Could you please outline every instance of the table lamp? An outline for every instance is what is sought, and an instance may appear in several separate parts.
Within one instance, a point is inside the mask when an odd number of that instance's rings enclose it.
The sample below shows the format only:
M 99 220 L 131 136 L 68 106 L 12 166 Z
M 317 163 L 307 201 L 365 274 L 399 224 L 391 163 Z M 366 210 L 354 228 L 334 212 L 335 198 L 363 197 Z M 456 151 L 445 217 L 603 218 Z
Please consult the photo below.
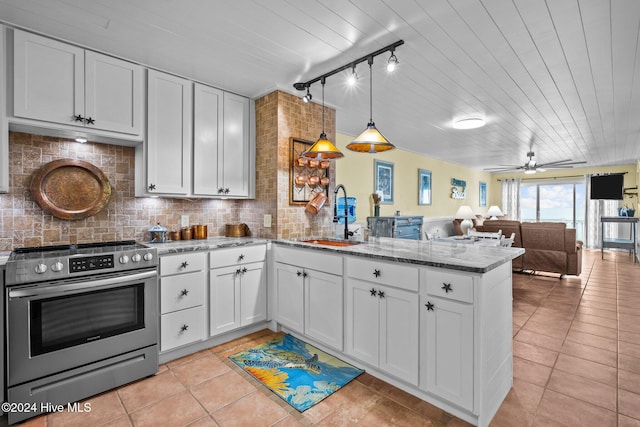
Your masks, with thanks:
M 472 210 L 470 206 L 466 205 L 461 205 L 458 209 L 455 215 L 455 219 L 464 219 L 460 224 L 463 234 L 463 235 L 467 235 L 469 230 L 473 225 L 471 219 L 475 218 L 475 215 Z
M 486 216 L 487 216 L 491 217 L 488 219 L 493 220 L 497 220 L 498 218 L 496 217 L 501 216 L 505 215 L 504 214 L 498 206 L 492 205 L 488 210 L 486 214 Z

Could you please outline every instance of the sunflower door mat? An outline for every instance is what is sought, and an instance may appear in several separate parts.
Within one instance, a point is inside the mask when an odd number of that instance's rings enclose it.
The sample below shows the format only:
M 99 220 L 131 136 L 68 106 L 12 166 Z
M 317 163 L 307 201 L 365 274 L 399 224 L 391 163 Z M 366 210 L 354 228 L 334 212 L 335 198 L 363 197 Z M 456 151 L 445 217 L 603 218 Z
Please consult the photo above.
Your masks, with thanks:
M 307 343 L 288 334 L 285 334 L 273 340 L 235 354 L 228 357 L 235 363 L 300 412 L 304 411 L 338 390 L 359 375 L 365 372 Z

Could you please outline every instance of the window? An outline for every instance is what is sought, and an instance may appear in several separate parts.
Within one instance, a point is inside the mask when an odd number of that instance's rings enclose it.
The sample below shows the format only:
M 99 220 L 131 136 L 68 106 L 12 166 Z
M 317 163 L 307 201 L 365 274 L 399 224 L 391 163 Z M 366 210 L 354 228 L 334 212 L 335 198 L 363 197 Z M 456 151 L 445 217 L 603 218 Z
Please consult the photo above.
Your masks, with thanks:
M 576 236 L 578 240 L 583 240 L 584 236 L 586 197 L 586 186 L 583 179 L 573 180 L 533 181 L 522 183 L 520 191 L 521 215 L 521 222 L 565 222 L 568 228 L 576 228 Z

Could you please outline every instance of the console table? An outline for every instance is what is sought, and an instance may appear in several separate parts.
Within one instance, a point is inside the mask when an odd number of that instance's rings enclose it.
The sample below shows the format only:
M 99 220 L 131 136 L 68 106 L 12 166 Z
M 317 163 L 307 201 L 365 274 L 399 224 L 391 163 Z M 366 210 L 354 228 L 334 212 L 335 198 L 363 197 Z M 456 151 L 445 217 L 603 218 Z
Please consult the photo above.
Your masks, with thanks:
M 636 217 L 614 216 L 610 217 L 601 217 L 601 255 L 603 260 L 604 254 L 604 248 L 614 248 L 627 249 L 633 253 L 634 263 L 636 262 L 637 232 L 637 224 L 640 218 Z M 609 239 L 605 238 L 605 223 L 629 223 L 631 228 L 630 235 L 630 239 Z

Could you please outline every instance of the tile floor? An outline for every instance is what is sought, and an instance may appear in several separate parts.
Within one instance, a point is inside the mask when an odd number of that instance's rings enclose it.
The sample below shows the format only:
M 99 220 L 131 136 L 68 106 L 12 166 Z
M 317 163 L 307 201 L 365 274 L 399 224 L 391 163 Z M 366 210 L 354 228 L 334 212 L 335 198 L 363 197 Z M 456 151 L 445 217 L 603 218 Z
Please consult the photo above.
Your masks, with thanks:
M 513 326 L 514 330 L 514 386 L 493 421 L 491 426 L 640 426 L 640 264 L 633 264 L 630 255 L 609 250 L 601 261 L 599 251 L 585 251 L 582 276 L 559 279 L 555 276 L 514 274 Z M 273 337 L 273 332 L 265 330 L 220 346 L 162 365 L 157 375 L 91 398 L 92 412 L 82 414 L 60 413 L 37 417 L 22 424 L 29 427 L 42 426 L 275 426 L 282 427 L 306 425 L 331 426 L 462 426 L 468 424 L 365 373 L 336 393 L 302 414 L 297 412 L 230 362 L 227 356 Z

